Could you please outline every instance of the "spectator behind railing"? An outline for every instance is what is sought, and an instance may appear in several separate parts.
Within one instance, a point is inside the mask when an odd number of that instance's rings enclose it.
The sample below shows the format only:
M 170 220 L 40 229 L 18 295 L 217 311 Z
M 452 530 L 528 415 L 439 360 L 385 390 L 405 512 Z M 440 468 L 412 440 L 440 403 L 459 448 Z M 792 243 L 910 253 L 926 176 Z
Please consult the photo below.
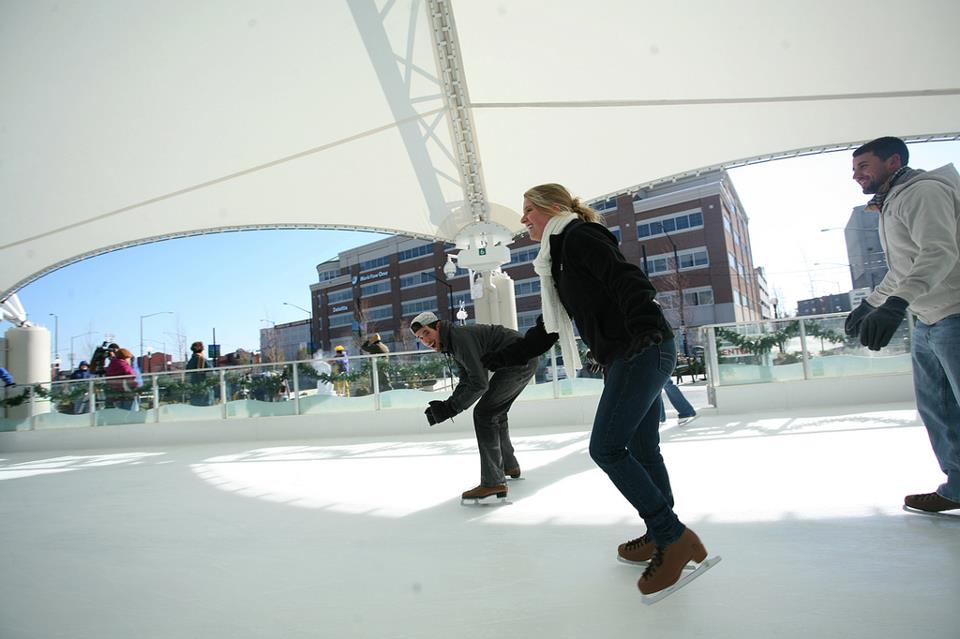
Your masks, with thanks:
M 109 380 L 107 386 L 107 396 L 105 406 L 121 408 L 129 410 L 139 410 L 139 404 L 136 390 L 142 385 L 136 378 L 136 372 L 132 366 L 133 355 L 128 349 L 119 348 L 111 359 L 105 372 L 106 377 L 112 377 L 118 379 Z

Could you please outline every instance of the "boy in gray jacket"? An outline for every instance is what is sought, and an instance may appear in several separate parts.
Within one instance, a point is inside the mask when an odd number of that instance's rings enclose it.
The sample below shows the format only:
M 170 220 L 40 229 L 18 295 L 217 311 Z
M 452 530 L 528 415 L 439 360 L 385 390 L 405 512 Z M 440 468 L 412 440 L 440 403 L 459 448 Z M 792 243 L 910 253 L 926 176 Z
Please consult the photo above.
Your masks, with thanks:
M 862 188 L 864 194 L 875 194 L 865 209 L 879 213 L 879 236 L 887 258 L 889 272 L 865 301 L 847 317 L 845 328 L 849 336 L 859 336 L 862 344 L 875 352 L 887 345 L 904 318 L 908 307 L 918 318 L 912 344 L 913 375 L 918 411 L 929 435 L 934 452 L 947 479 L 935 492 L 909 495 L 904 499 L 907 509 L 936 512 L 960 508 L 960 176 L 952 164 L 927 172 L 908 167 L 909 151 L 900 138 L 883 136 L 860 147 L 853 154 L 853 178 Z
M 491 376 L 481 360 L 484 354 L 521 342 L 522 336 L 517 331 L 498 325 L 457 325 L 441 320 L 433 312 L 425 312 L 416 316 L 411 323 L 411 330 L 421 343 L 434 350 L 452 356 L 459 369 L 459 382 L 448 400 L 432 400 L 425 412 L 430 426 L 452 417 L 477 402 L 473 412 L 475 429 L 481 461 L 481 485 L 462 493 L 462 500 L 485 498 L 494 495 L 505 499 L 507 492 L 506 477 L 519 478 L 521 471 L 509 436 L 507 414 L 512 404 L 535 373 L 538 357 L 532 356 L 523 365 L 500 368 Z

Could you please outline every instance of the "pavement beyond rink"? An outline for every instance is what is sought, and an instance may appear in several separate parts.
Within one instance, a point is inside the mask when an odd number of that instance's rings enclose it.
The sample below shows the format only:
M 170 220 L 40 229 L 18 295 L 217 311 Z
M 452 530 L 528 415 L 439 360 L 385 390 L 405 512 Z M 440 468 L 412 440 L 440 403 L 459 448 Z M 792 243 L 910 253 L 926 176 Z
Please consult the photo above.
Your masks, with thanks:
M 683 428 L 668 420 L 661 437 L 677 501 L 676 512 L 723 561 L 689 586 L 656 605 L 643 606 L 635 584 L 642 569 L 616 562 L 616 545 L 643 532 L 637 516 L 588 457 L 588 428 L 558 432 L 545 428 L 519 432 L 514 439 L 525 479 L 509 483 L 511 506 L 461 507 L 458 494 L 477 483 L 478 456 L 468 420 L 420 435 L 391 439 L 283 441 L 256 444 L 226 443 L 142 449 L 5 454 L 0 462 L 0 634 L 4 639 L 338 637 L 489 637 L 493 636 L 608 637 L 840 637 L 864 638 L 950 636 L 960 628 L 960 521 L 902 512 L 903 494 L 933 490 L 942 478 L 913 406 L 731 416 L 705 413 Z

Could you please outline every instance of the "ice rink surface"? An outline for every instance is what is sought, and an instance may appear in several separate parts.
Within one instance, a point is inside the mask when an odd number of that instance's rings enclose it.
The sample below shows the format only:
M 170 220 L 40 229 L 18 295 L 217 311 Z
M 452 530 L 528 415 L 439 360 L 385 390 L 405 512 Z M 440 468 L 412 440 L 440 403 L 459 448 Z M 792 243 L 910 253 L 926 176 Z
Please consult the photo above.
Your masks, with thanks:
M 616 545 L 643 532 L 642 523 L 587 455 L 589 430 L 517 430 L 513 435 L 524 479 L 510 483 L 510 506 L 461 506 L 458 494 L 478 482 L 478 458 L 469 419 L 446 423 L 423 434 L 389 441 L 310 441 L 0 455 L 0 636 L 4 639 L 79 639 L 372 637 L 476 638 L 767 637 L 957 637 L 960 629 L 960 519 L 903 513 L 902 495 L 933 490 L 943 480 L 913 406 L 887 405 L 881 411 L 870 407 L 742 416 L 702 415 L 688 425 L 664 424 L 662 448 L 673 480 L 677 513 L 723 561 L 700 579 L 660 603 L 645 607 L 635 586 L 642 569 L 616 562 Z

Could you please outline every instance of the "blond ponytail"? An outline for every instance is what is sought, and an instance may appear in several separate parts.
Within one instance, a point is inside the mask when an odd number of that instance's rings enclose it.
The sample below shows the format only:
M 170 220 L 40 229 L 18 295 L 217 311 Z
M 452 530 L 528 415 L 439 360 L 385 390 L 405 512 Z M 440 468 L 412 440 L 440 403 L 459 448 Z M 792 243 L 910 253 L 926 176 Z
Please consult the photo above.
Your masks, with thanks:
M 574 198 L 564 186 L 554 183 L 549 183 L 530 188 L 524 193 L 524 197 L 534 204 L 538 208 L 553 215 L 566 211 L 572 212 L 585 222 L 593 222 L 602 223 L 602 217 L 591 208 L 582 204 L 579 198 Z

